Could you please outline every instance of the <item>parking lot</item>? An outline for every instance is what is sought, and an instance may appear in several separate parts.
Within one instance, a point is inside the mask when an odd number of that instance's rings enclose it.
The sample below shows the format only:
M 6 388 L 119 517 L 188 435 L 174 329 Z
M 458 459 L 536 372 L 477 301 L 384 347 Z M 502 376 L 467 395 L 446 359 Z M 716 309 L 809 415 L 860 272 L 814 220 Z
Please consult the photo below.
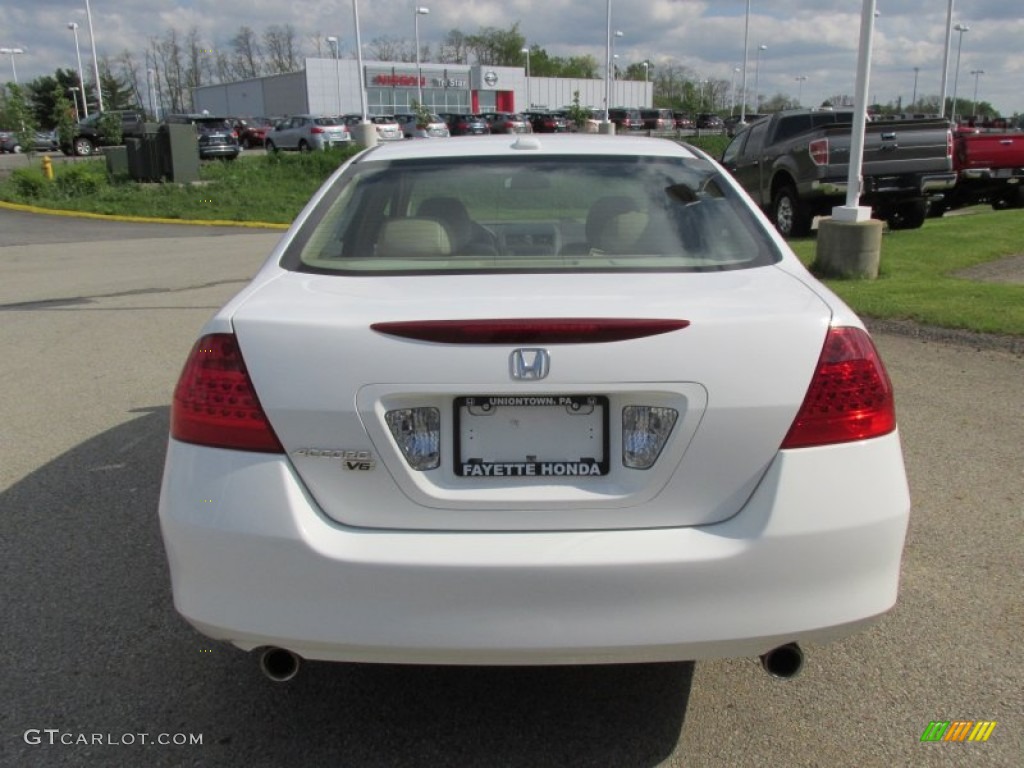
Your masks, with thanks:
M 809 648 L 803 675 L 786 684 L 768 678 L 754 659 L 613 667 L 501 668 L 306 664 L 292 683 L 275 685 L 259 674 L 254 657 L 203 639 L 174 612 L 156 513 L 171 391 L 188 349 L 204 320 L 254 273 L 280 235 L 269 231 L 102 222 L 0 210 L 0 344 L 5 356 L 0 372 L 0 515 L 5 664 L 0 723 L 0 762 L 6 765 L 427 766 L 763 766 L 1019 765 L 1024 751 L 1024 663 L 1019 652 L 1024 621 L 1024 480 L 1020 466 L 1024 437 L 1024 359 L 1009 353 L 884 333 L 877 340 L 893 381 L 914 505 L 898 607 L 874 629 L 840 643 Z M 920 743 L 924 729 L 935 720 L 997 721 L 986 743 Z M 143 744 L 137 734 L 201 734 L 202 744 Z

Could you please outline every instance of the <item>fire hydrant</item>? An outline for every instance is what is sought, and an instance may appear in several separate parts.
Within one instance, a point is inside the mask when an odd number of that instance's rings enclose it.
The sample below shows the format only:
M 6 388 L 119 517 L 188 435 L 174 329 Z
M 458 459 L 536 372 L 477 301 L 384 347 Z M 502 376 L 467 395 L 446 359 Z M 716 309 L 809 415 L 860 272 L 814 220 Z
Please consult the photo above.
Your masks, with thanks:
M 41 162 L 42 164 L 42 170 L 45 177 L 49 180 L 53 180 L 54 176 L 52 160 L 48 155 L 44 155 Z

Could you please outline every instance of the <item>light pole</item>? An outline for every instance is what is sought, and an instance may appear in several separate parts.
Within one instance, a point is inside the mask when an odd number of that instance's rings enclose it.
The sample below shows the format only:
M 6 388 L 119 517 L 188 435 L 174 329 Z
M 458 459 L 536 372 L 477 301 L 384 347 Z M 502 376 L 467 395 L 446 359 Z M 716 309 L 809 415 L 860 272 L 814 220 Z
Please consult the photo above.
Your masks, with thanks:
M 610 82 L 614 82 L 616 78 L 615 73 L 615 60 L 619 57 L 614 51 L 615 39 L 623 37 L 624 33 L 620 30 L 615 30 L 610 39 L 610 49 L 609 67 L 607 75 Z M 612 95 L 614 94 L 614 89 L 610 86 L 608 107 L 610 107 Z
M 802 106 L 802 87 L 804 82 L 808 79 L 807 76 L 800 75 L 795 77 L 795 79 L 798 83 L 798 96 L 797 105 L 798 107 Z
M 952 20 L 954 8 L 954 0 L 948 0 L 946 27 L 946 35 L 941 83 L 940 112 L 940 117 L 945 117 L 946 111 L 946 99 L 948 91 L 947 86 L 948 79 L 949 59 L 951 47 L 953 24 Z
M 644 68 L 645 78 L 644 82 L 647 83 L 649 80 L 649 69 L 650 65 L 649 61 L 645 60 L 642 64 Z
M 958 84 L 958 78 L 961 55 L 963 34 L 971 29 L 968 25 L 961 23 L 957 23 L 954 28 L 959 34 L 957 58 L 955 70 L 951 109 L 951 119 L 955 124 L 956 118 L 956 107 Z
M 912 99 L 911 106 L 912 110 L 915 104 L 916 106 L 916 96 L 918 83 L 919 67 L 913 67 L 915 75 L 914 80 L 913 94 Z
M 741 89 L 742 93 L 741 106 L 740 125 L 745 124 L 747 89 L 747 73 L 749 53 L 749 28 L 750 20 L 751 0 L 747 0 L 746 7 L 744 34 L 744 55 L 742 69 L 742 82 Z
M 755 114 L 759 112 L 759 67 L 760 55 L 762 51 L 767 50 L 768 46 L 765 44 L 761 44 L 758 46 L 755 63 L 755 82 L 754 86 L 755 94 L 755 108 L 754 110 Z
M 81 89 L 77 86 L 72 86 L 68 89 L 72 94 L 74 103 L 75 117 L 76 122 L 80 119 L 80 115 L 78 103 L 78 93 Z
M 984 70 L 979 69 L 977 70 L 973 70 L 969 73 L 974 76 L 975 80 L 973 104 L 973 111 L 976 116 L 978 113 L 977 103 L 978 93 L 978 80 L 980 75 L 985 74 Z
M 13 48 L 5 47 L 0 49 L 0 54 L 8 54 L 11 58 L 12 71 L 14 84 L 18 86 L 18 79 L 15 62 L 15 56 L 17 55 L 24 54 L 25 51 L 21 48 Z
M 153 76 L 157 74 L 155 70 L 151 67 L 145 71 L 145 83 L 150 91 L 150 113 L 153 117 L 154 121 L 159 123 L 160 121 L 157 115 L 157 101 L 154 97 L 153 80 Z
M 736 95 L 736 75 L 741 72 L 741 68 L 738 66 L 734 66 L 732 70 L 730 89 L 730 116 L 735 115 Z
M 78 31 L 79 25 L 75 22 L 68 22 L 67 27 L 73 31 L 75 43 L 79 80 L 79 85 L 82 91 L 83 97 L 83 116 L 88 118 L 88 112 L 85 96 L 85 87 L 82 62 L 80 50 Z M 76 112 L 77 110 L 77 102 L 76 104 Z
M 104 108 L 98 61 L 96 50 L 95 37 L 93 29 L 91 10 L 89 0 L 85 0 L 87 19 L 89 29 L 93 62 L 96 89 L 98 104 L 98 111 L 102 112 Z M 83 89 L 83 96 L 86 94 Z
M 338 101 L 338 115 L 343 114 L 342 103 L 342 94 L 340 70 L 339 53 L 340 44 L 338 37 L 333 35 L 326 38 L 328 43 L 332 46 L 334 54 L 337 93 Z
M 521 49 L 521 53 L 525 53 L 526 57 L 526 93 L 527 102 L 526 104 L 528 110 L 531 106 L 531 92 L 530 87 L 531 85 L 530 80 L 531 76 L 530 71 L 530 47 L 525 47 Z
M 422 80 L 420 60 L 419 23 L 418 19 L 420 15 L 426 15 L 430 13 L 429 8 L 418 6 L 415 8 L 414 19 L 415 33 L 417 80 L 418 104 L 421 108 L 423 106 L 422 85 Z

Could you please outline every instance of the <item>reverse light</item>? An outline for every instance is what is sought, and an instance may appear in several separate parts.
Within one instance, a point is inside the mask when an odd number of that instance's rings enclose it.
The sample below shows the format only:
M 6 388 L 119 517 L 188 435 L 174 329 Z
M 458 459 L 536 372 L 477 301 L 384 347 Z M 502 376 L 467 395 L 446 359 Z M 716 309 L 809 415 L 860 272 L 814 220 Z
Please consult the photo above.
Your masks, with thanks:
M 622 411 L 622 459 L 624 466 L 634 469 L 648 469 L 654 464 L 661 452 L 678 418 L 678 412 L 671 408 L 642 405 L 624 407 Z
M 173 397 L 171 412 L 171 436 L 177 440 L 207 446 L 259 452 L 284 452 L 261 406 L 245 365 L 236 337 L 232 334 L 210 334 L 196 342 L 180 376 Z
M 895 406 L 891 382 L 875 347 L 867 333 L 859 328 L 841 327 L 830 329 L 805 399 L 781 447 L 785 449 L 809 447 L 867 439 L 888 434 L 896 428 Z
M 402 454 L 412 469 L 421 471 L 433 469 L 440 465 L 440 413 L 437 408 L 423 407 L 419 408 L 396 409 L 386 412 L 385 420 Z

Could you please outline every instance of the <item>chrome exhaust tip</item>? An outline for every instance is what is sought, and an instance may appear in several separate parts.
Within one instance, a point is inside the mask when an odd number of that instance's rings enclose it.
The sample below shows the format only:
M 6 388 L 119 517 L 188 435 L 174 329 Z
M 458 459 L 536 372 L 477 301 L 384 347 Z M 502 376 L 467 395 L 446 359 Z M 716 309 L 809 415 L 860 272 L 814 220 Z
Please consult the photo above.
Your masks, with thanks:
M 799 674 L 803 666 L 804 656 L 802 650 L 797 643 L 789 643 L 771 650 L 760 656 L 761 665 L 768 674 L 778 679 L 787 680 L 794 678 Z
M 275 647 L 263 649 L 260 655 L 259 660 L 260 669 L 266 677 L 275 682 L 286 682 L 294 678 L 298 672 L 301 662 L 300 657 L 291 651 Z

